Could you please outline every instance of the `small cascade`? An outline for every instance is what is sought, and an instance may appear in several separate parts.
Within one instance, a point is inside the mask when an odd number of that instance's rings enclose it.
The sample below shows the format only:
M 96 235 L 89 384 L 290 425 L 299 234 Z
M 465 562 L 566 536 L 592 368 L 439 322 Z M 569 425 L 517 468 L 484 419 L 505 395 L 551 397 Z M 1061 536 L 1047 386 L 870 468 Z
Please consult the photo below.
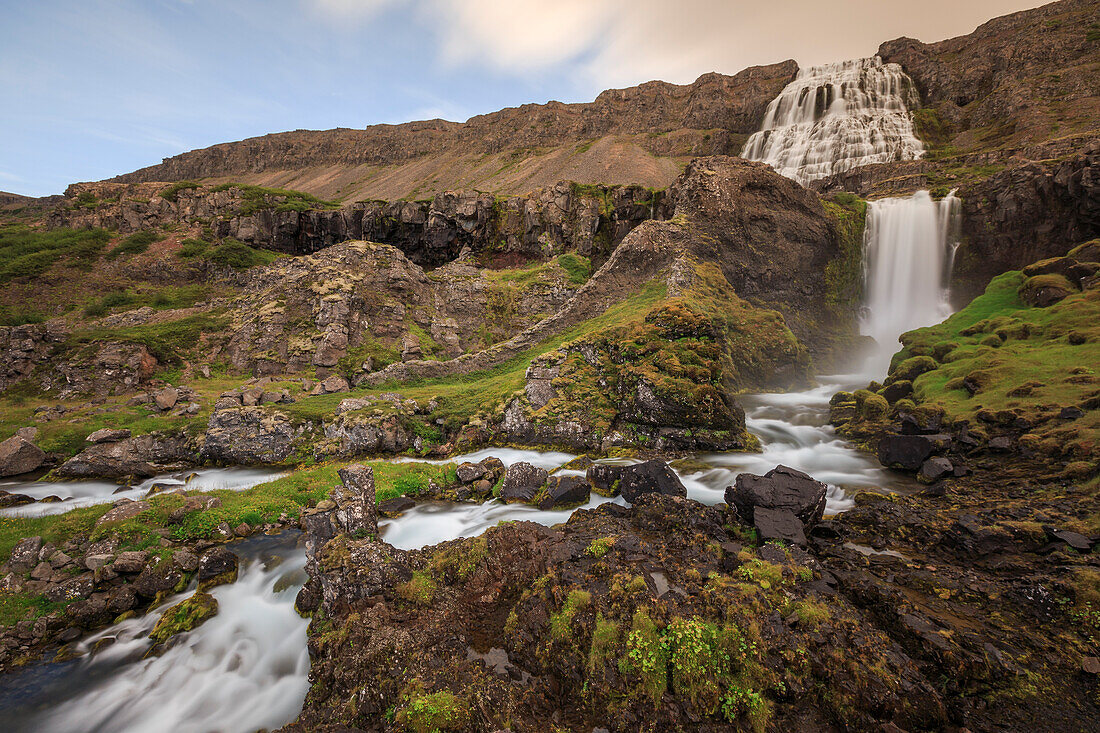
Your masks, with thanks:
M 864 271 L 866 314 L 862 326 L 863 333 L 874 338 L 879 348 L 866 366 L 870 378 L 881 379 L 887 371 L 892 354 L 897 352 L 897 338 L 907 331 L 939 322 L 951 312 L 947 297 L 947 288 L 958 238 L 960 203 L 953 192 L 940 201 L 934 201 L 927 191 L 920 191 L 907 198 L 889 198 L 869 202 L 864 239 Z
M 864 165 L 921 158 L 923 146 L 914 133 L 910 110 L 920 102 L 914 84 L 898 64 L 884 63 L 877 57 L 829 64 L 800 70 L 795 79 L 769 105 L 761 130 L 750 136 L 741 157 L 769 163 L 778 172 L 803 184 Z

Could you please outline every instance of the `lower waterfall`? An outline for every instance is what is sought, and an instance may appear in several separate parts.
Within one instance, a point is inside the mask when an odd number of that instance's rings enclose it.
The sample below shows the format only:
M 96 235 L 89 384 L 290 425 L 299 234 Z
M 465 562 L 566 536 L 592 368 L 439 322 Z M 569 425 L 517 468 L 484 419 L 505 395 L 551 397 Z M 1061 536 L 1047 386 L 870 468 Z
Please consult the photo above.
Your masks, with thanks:
M 864 276 L 866 309 L 861 331 L 875 340 L 877 347 L 865 367 L 870 378 L 880 379 L 885 375 L 892 354 L 898 350 L 897 338 L 907 331 L 939 322 L 951 312 L 946 295 L 957 239 L 960 202 L 952 193 L 937 203 L 927 191 L 919 191 L 907 198 L 887 198 L 869 202 L 864 240 Z

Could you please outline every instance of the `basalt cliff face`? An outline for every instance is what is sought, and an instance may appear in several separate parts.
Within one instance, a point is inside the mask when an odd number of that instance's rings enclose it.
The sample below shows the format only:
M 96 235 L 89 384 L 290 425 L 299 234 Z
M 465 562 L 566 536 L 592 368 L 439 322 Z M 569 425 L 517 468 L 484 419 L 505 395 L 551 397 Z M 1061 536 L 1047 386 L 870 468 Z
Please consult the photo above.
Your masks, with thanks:
M 565 178 L 585 183 L 635 183 L 664 187 L 676 177 L 677 163 L 698 155 L 738 152 L 746 136 L 756 130 L 767 105 L 798 69 L 793 60 L 749 69 L 732 76 L 705 74 L 692 84 L 682 86 L 656 81 L 630 88 L 604 91 L 593 103 L 526 105 L 474 117 L 462 124 L 440 120 L 373 126 L 360 130 L 298 131 L 274 134 L 185 153 L 158 164 L 114 179 L 120 182 L 168 181 L 213 178 L 292 187 L 327 197 L 339 196 L 351 200 L 367 198 L 426 198 L 448 189 L 475 188 L 521 194 Z

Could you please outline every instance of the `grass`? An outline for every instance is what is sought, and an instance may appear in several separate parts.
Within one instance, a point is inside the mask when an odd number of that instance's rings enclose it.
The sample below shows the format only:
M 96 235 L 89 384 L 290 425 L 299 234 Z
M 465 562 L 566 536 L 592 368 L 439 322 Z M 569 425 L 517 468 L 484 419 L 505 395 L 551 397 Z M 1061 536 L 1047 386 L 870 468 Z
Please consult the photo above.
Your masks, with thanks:
M 161 364 L 180 364 L 191 349 L 197 346 L 205 333 L 216 333 L 224 331 L 228 321 L 221 311 L 191 315 L 177 320 L 116 328 L 92 328 L 76 331 L 70 337 L 69 342 L 71 346 L 112 341 L 143 345 Z
M 251 267 L 270 264 L 278 258 L 278 254 L 270 251 L 254 248 L 232 238 L 227 238 L 222 243 L 215 246 L 205 254 L 205 258 L 216 264 L 231 267 L 237 270 L 245 270 Z
M 84 315 L 91 317 L 100 317 L 114 310 L 127 310 L 147 306 L 158 310 L 187 308 L 207 299 L 212 295 L 209 286 L 196 284 L 181 286 L 159 286 L 155 287 L 145 286 L 113 291 L 90 303 L 84 309 Z
M 234 189 L 239 190 L 242 200 L 238 212 L 242 217 L 266 210 L 303 212 L 312 209 L 330 209 L 340 207 L 337 202 L 322 200 L 311 194 L 294 190 L 271 188 L 235 183 L 228 183 L 215 186 L 209 190 L 213 193 Z
M 174 202 L 178 200 L 178 194 L 183 191 L 199 188 L 202 185 L 194 181 L 185 180 L 174 183 L 161 191 L 159 195 L 166 200 Z
M 25 225 L 0 226 L 0 285 L 13 279 L 34 277 L 47 271 L 56 261 L 65 260 L 87 268 L 98 259 L 103 249 L 112 237 L 106 230 L 98 229 L 76 230 L 71 229 L 37 230 Z
M 146 252 L 151 244 L 164 238 L 150 230 L 142 230 L 126 237 L 104 256 L 109 262 L 123 256 L 131 256 Z
M 936 368 L 915 378 L 914 393 L 925 406 L 943 411 L 948 420 L 968 419 L 978 426 L 977 416 L 1011 410 L 1037 425 L 1024 439 L 1041 452 L 1096 459 L 1099 449 L 1100 413 L 1088 409 L 1084 417 L 1064 425 L 1053 419 L 1061 406 L 1080 404 L 1096 392 L 1100 379 L 1100 292 L 1094 289 L 1072 294 L 1048 308 L 1028 307 L 1017 294 L 1026 277 L 1017 270 L 994 277 L 984 294 L 941 324 L 902 335 L 904 348 L 893 360 L 896 369 L 913 355 L 935 355 Z M 966 378 L 979 389 L 972 395 L 962 384 Z

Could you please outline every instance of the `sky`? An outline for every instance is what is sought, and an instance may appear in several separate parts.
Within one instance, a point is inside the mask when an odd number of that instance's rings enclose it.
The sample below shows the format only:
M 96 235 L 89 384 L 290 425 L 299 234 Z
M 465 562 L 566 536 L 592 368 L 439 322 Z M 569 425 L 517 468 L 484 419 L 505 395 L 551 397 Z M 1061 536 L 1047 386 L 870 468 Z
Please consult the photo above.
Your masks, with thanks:
M 591 101 L 602 89 L 634 85 L 654 78 L 684 84 L 711 70 L 732 74 L 746 67 L 793 58 L 803 66 L 873 55 L 880 42 L 905 35 L 929 42 L 967 33 L 991 17 L 1044 4 L 1026 0 L 551 0 L 0 0 L 0 189 L 35 196 L 61 193 L 71 182 L 99 180 L 160 162 L 164 157 L 226 141 L 293 129 L 324 129 L 435 118 L 462 121 L 474 115 L 526 103 Z

